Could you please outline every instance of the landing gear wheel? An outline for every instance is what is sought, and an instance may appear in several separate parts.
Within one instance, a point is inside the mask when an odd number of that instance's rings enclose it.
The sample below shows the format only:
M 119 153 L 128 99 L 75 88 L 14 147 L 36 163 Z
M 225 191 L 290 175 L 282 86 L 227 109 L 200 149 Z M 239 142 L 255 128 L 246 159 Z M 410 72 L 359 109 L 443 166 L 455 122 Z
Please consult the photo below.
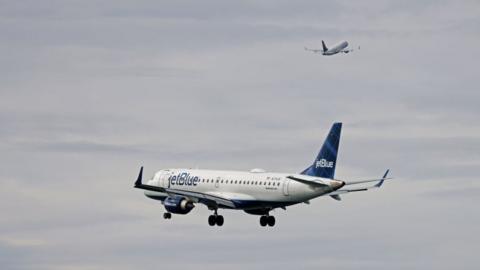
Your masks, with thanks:
M 216 216 L 214 215 L 210 215 L 208 218 L 208 223 L 210 226 L 214 226 L 216 223 Z
M 167 212 L 163 214 L 164 219 L 171 219 L 171 213 Z
M 267 218 L 267 222 L 270 227 L 273 227 L 275 224 L 275 217 L 273 216 L 268 216 Z
M 216 215 L 216 225 L 221 226 L 224 224 L 224 219 L 222 215 L 218 215 L 217 217 Z
M 260 224 L 263 228 L 264 227 L 267 225 L 267 216 L 261 216 L 260 219 Z

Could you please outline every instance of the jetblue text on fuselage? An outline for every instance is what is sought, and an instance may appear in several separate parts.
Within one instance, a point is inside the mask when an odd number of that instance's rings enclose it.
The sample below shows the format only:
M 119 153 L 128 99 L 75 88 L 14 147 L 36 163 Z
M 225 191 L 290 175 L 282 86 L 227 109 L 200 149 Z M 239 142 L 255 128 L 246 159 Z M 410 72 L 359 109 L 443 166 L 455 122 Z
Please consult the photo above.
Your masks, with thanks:
M 181 185 L 196 186 L 199 180 L 199 177 L 197 176 L 191 176 L 190 173 L 182 172 L 184 173 L 180 173 L 177 175 L 170 176 L 169 179 L 171 185 Z

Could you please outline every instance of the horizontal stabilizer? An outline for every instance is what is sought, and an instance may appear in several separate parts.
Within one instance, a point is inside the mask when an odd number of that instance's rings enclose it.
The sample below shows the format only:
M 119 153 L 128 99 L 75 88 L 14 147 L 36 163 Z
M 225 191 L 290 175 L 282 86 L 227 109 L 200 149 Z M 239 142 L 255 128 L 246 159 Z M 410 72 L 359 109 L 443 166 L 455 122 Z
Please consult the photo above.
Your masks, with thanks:
M 364 183 L 375 182 L 380 182 L 377 184 L 379 188 L 382 184 L 383 184 L 384 180 L 389 180 L 394 178 L 388 178 L 387 176 L 389 172 L 389 168 L 385 173 L 383 177 L 381 178 L 374 179 L 370 179 L 355 181 L 347 181 L 343 180 L 345 183 L 345 185 L 352 185 Z
M 333 198 L 336 199 L 334 196 L 337 196 L 341 194 L 349 193 L 353 192 L 366 191 L 375 188 L 379 188 L 383 185 L 384 181 L 388 179 L 393 179 L 391 178 L 387 178 L 387 176 L 389 172 L 389 170 L 387 170 L 383 176 L 383 177 L 379 179 L 375 179 L 358 181 L 349 182 L 345 182 L 345 185 L 351 185 L 370 182 L 379 181 L 375 185 L 367 187 L 363 187 L 350 189 L 340 189 L 335 191 L 328 194 L 329 195 Z

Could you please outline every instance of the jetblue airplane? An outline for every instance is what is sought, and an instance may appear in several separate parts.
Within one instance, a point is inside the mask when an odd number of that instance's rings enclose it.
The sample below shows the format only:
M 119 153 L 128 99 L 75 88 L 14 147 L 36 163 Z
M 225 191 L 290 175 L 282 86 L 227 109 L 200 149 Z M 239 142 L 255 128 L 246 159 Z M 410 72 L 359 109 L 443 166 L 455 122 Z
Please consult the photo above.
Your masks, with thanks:
M 187 214 L 193 209 L 196 203 L 202 203 L 215 213 L 208 217 L 208 225 L 213 226 L 221 226 L 225 223 L 223 216 L 218 214 L 218 209 L 227 209 L 242 210 L 249 214 L 260 216 L 260 226 L 275 226 L 275 217 L 269 214 L 273 209 L 280 208 L 285 209 L 289 206 L 301 203 L 308 203 L 312 199 L 327 195 L 336 200 L 341 200 L 340 195 L 353 192 L 364 191 L 374 188 L 379 188 L 387 178 L 388 169 L 381 179 L 354 181 L 344 181 L 334 177 L 342 123 L 334 123 L 320 151 L 312 164 L 300 173 L 272 173 L 259 169 L 254 169 L 248 172 L 242 171 L 231 171 L 188 169 L 166 169 L 158 171 L 146 184 L 142 183 L 143 166 L 133 187 L 143 189 L 146 196 L 152 199 L 160 200 L 165 208 L 164 219 L 170 219 L 172 214 Z M 351 188 L 344 187 L 369 182 L 378 182 L 372 186 Z
M 306 47 L 305 48 L 306 51 L 310 51 L 316 53 L 320 53 L 327 56 L 334 55 L 341 52 L 344 53 L 348 53 L 353 51 L 353 49 L 346 49 L 348 46 L 349 45 L 347 41 L 343 41 L 333 46 L 329 49 L 326 45 L 324 41 L 322 39 L 322 49 L 310 49 Z

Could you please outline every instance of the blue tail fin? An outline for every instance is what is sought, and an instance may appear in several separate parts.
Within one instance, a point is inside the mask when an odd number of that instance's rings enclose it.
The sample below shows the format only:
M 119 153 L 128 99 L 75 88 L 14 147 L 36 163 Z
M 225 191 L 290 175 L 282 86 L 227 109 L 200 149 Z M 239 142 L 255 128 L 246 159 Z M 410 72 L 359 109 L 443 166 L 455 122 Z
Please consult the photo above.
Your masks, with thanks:
M 334 178 L 336 163 L 337 155 L 341 133 L 342 123 L 334 123 L 330 130 L 328 135 L 313 164 L 302 172 L 301 174 L 332 179 Z
M 324 52 L 328 51 L 328 49 L 323 40 L 322 41 L 322 47 Z

